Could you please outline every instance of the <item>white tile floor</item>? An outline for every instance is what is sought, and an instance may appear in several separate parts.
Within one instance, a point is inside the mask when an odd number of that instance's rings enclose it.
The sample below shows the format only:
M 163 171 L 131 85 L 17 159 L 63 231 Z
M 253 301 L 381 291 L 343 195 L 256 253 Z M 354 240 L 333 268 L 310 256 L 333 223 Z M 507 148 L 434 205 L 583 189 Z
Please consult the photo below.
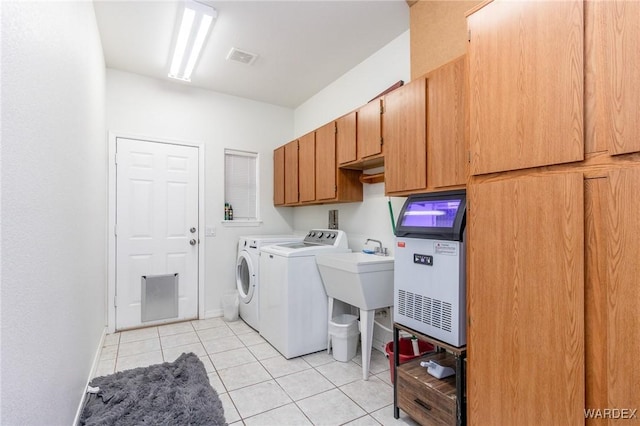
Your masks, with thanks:
M 369 381 L 362 380 L 360 353 L 351 361 L 346 363 L 336 361 L 325 351 L 287 360 L 256 332 L 242 321 L 226 322 L 220 317 L 129 331 L 107 335 L 101 354 L 96 376 L 106 375 L 117 371 L 175 360 L 182 352 L 193 352 L 201 358 L 208 372 L 211 385 L 218 393 L 224 406 L 226 422 L 233 425 L 417 425 L 404 412 L 397 421 L 393 416 L 393 389 L 390 381 L 389 362 L 383 354 L 376 350 L 372 351 Z

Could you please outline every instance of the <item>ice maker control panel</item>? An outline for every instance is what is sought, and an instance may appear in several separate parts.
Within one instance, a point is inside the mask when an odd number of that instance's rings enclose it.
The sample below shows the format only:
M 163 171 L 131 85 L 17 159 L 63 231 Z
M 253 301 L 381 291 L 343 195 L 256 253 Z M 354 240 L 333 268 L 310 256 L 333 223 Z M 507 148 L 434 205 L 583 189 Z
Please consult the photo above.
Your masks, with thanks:
M 433 266 L 433 256 L 429 255 L 420 254 L 414 253 L 413 256 L 413 263 L 416 264 L 424 265 L 429 266 Z

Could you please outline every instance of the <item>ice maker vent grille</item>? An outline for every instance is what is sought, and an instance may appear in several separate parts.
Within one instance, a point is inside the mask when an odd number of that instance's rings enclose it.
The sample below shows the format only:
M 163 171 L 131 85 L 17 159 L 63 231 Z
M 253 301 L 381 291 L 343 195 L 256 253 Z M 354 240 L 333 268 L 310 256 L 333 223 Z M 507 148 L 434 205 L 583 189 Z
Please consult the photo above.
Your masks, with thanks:
M 398 290 L 398 313 L 406 317 L 448 332 L 452 332 L 452 305 L 447 302 L 417 294 L 404 290 Z

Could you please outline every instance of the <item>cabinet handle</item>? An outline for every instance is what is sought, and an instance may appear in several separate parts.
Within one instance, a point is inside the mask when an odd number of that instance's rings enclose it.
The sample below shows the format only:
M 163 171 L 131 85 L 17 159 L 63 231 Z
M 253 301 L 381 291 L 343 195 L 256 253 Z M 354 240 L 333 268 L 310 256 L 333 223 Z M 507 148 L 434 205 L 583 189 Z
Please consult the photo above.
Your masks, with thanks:
M 422 401 L 421 400 L 416 398 L 415 400 L 414 398 L 414 402 L 420 406 L 428 411 L 431 411 L 432 408 L 426 403 Z

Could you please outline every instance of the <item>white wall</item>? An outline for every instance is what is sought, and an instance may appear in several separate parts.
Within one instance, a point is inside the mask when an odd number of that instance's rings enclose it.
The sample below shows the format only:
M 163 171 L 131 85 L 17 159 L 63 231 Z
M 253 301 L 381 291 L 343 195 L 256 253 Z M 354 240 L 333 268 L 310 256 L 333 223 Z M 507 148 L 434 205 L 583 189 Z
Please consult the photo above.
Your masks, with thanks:
M 204 143 L 206 155 L 205 200 L 205 227 L 216 227 L 216 236 L 205 238 L 206 261 L 205 270 L 205 309 L 207 316 L 222 315 L 222 295 L 227 291 L 235 289 L 235 268 L 237 240 L 240 235 L 292 233 L 292 208 L 273 208 L 273 149 L 293 137 L 293 110 L 191 87 L 183 84 L 149 78 L 107 68 L 107 127 L 109 131 L 155 138 Z M 260 207 L 263 224 L 258 227 L 226 227 L 221 224 L 224 214 L 224 148 L 230 148 L 258 152 L 260 168 Z
M 409 31 L 407 31 L 317 94 L 295 110 L 295 137 L 302 135 L 326 123 L 365 104 L 371 99 L 401 79 L 406 83 L 410 81 Z M 339 213 L 339 227 L 347 233 L 352 250 L 362 250 L 366 237 L 381 240 L 392 252 L 394 239 L 388 205 L 388 198 L 384 196 L 384 183 L 364 185 L 363 203 L 338 204 L 331 205 L 296 207 L 294 213 L 294 229 L 300 232 L 313 228 L 326 227 L 328 223 L 328 210 L 337 209 Z M 393 197 L 391 201 L 396 218 L 404 201 L 405 197 Z
M 3 2 L 2 7 L 2 153 L 1 187 L 2 207 L 1 370 L 0 425 L 71 424 L 83 393 L 105 324 L 106 249 L 106 139 L 104 117 L 105 68 L 92 2 Z

